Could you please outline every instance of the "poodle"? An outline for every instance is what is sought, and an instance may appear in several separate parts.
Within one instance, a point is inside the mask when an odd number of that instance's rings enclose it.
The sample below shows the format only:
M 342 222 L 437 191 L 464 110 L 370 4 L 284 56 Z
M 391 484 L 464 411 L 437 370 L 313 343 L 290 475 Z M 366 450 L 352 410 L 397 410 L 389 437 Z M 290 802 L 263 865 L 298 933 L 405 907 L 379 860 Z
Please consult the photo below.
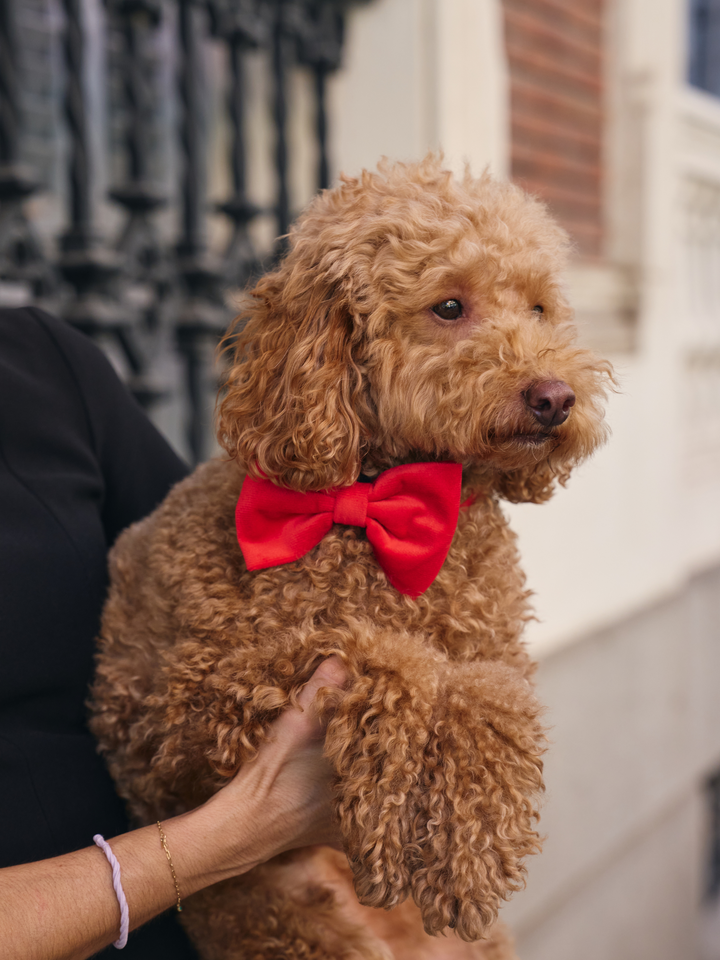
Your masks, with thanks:
M 608 364 L 576 345 L 572 313 L 559 284 L 570 241 L 541 204 L 514 185 L 449 173 L 435 155 L 415 164 L 385 163 L 316 196 L 291 231 L 285 259 L 257 282 L 225 343 L 232 356 L 219 405 L 218 437 L 228 456 L 202 465 L 148 518 L 126 530 L 114 548 L 93 693 L 93 728 L 121 793 L 140 823 L 169 817 L 205 801 L 254 756 L 272 720 L 294 698 L 323 657 L 340 656 L 350 679 L 327 728 L 326 753 L 336 774 L 335 796 L 345 855 L 326 847 L 297 851 L 202 892 L 188 901 L 183 920 L 205 960 L 301 958 L 477 958 L 509 960 L 515 952 L 497 917 L 500 903 L 523 885 L 526 856 L 540 849 L 537 827 L 544 735 L 532 687 L 533 665 L 520 638 L 530 610 L 515 543 L 499 501 L 542 503 L 606 437 L 602 405 L 613 376 Z M 275 504 L 284 525 L 287 500 L 310 505 L 312 536 L 265 545 L 256 530 L 257 516 Z M 388 492 L 410 509 L 388 534 L 380 501 Z

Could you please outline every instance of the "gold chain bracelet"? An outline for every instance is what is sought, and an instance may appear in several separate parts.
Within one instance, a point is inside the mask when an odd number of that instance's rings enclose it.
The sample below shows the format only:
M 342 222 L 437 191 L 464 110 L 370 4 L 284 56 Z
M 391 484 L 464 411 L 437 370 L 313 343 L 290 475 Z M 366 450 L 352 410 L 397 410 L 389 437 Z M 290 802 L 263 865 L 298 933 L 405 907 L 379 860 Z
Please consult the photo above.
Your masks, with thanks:
M 178 912 L 182 912 L 181 897 L 177 878 L 168 846 L 166 836 L 162 828 L 160 821 L 156 821 L 160 836 L 160 842 L 168 861 L 170 868 L 177 896 L 177 901 L 176 908 Z

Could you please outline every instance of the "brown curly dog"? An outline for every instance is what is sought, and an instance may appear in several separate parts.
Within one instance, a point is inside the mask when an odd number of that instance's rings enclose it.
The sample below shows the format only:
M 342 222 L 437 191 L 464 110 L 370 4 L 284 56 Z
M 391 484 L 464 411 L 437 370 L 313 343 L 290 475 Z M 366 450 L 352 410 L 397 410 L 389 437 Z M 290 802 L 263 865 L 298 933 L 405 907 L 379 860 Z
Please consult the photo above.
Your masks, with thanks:
M 125 531 L 112 555 L 112 587 L 104 617 L 92 724 L 119 788 L 140 822 L 168 817 L 207 800 L 255 753 L 270 723 L 305 683 L 320 660 L 335 652 L 345 663 L 350 682 L 328 726 L 326 751 L 336 771 L 337 807 L 347 858 L 324 847 L 286 856 L 192 897 L 183 917 L 204 958 L 511 958 L 515 954 L 496 917 L 500 903 L 524 884 L 524 858 L 539 848 L 536 826 L 544 738 L 530 681 L 534 669 L 520 638 L 530 608 L 514 540 L 498 501 L 544 501 L 605 438 L 602 403 L 612 376 L 609 366 L 576 345 L 571 311 L 558 284 L 569 242 L 542 205 L 514 186 L 467 174 L 459 181 L 431 156 L 419 164 L 382 165 L 317 196 L 291 232 L 287 256 L 252 289 L 219 411 L 219 438 L 230 459 L 210 461 L 176 487 L 154 515 Z M 447 558 L 433 583 L 417 598 L 397 591 L 379 566 L 364 528 L 338 524 L 301 560 L 248 572 L 235 532 L 234 512 L 245 474 L 300 492 L 342 488 L 405 463 L 450 461 L 462 465 L 462 507 Z

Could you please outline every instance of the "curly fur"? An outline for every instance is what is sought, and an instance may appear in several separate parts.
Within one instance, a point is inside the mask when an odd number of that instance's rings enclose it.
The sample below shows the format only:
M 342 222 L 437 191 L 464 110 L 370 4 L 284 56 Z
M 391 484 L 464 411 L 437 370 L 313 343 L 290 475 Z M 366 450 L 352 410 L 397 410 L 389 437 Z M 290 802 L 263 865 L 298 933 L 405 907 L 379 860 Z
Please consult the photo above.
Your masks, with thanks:
M 123 534 L 111 556 L 112 587 L 103 620 L 92 724 L 120 790 L 141 822 L 169 816 L 205 800 L 256 754 L 274 717 L 295 697 L 322 657 L 335 653 L 345 662 L 350 681 L 328 723 L 326 751 L 336 773 L 336 802 L 349 866 L 328 868 L 327 853 L 303 852 L 201 893 L 189 902 L 186 922 L 206 960 L 238 958 L 512 958 L 512 946 L 495 921 L 500 902 L 523 885 L 525 857 L 538 849 L 537 804 L 542 788 L 543 732 L 530 682 L 534 669 L 519 638 L 530 609 L 513 537 L 498 500 L 543 502 L 606 437 L 601 403 L 612 378 L 609 366 L 575 344 L 572 316 L 558 283 L 569 241 L 540 204 L 512 185 L 452 176 L 433 156 L 416 165 L 388 164 L 319 195 L 293 229 L 286 259 L 258 282 L 227 342 L 233 357 L 219 411 L 219 436 L 230 460 L 207 463 L 174 489 L 157 512 Z M 263 475 L 299 491 L 346 485 L 399 463 L 447 458 L 463 464 L 465 506 L 446 563 L 427 592 L 414 600 L 390 588 L 361 529 L 338 526 L 305 557 L 289 565 L 248 573 L 235 538 L 233 512 L 244 475 Z M 543 432 L 523 398 L 530 385 L 542 380 L 563 380 L 578 399 L 565 424 Z M 430 308 L 449 297 L 463 301 L 463 318 L 443 322 Z M 302 858 L 318 882 L 304 891 L 284 880 Z

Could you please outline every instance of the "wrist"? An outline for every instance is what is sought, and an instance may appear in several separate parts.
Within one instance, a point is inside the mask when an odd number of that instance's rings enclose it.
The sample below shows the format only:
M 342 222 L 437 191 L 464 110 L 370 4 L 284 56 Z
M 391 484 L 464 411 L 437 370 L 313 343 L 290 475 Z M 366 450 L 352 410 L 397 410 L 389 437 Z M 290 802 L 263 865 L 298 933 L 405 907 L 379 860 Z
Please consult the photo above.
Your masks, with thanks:
M 272 855 L 266 853 L 262 839 L 257 836 L 257 825 L 262 819 L 262 810 L 252 797 L 229 796 L 224 788 L 199 808 L 161 822 L 175 870 L 181 897 L 185 897 L 205 887 L 248 871 Z M 172 885 L 171 869 L 167 866 L 168 883 Z M 159 855 L 165 856 L 158 838 Z

